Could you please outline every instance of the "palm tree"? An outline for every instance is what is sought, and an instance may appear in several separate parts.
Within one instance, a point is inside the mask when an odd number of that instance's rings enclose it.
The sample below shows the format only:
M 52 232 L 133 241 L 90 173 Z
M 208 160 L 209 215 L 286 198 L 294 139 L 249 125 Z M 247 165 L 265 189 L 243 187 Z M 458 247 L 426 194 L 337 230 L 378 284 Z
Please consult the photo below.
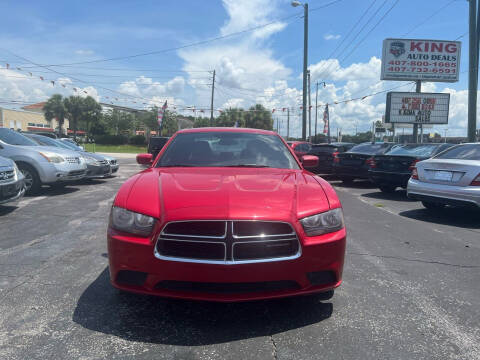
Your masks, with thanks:
M 84 103 L 84 99 L 79 96 L 71 96 L 64 99 L 63 103 L 65 107 L 68 118 L 69 118 L 71 127 L 73 127 L 73 135 L 74 141 L 76 141 L 76 137 L 78 121 L 84 113 L 84 109 L 85 105 Z
M 87 96 L 84 100 L 84 119 L 86 127 L 87 135 L 88 137 L 90 134 L 90 123 L 98 121 L 101 114 L 102 108 L 98 102 L 93 98 L 91 96 Z
M 62 128 L 64 124 L 65 119 L 66 111 L 63 100 L 64 100 L 61 94 L 53 94 L 49 99 L 43 107 L 44 115 L 47 121 L 52 121 L 52 119 L 56 119 L 58 123 L 59 131 L 60 135 L 63 133 Z

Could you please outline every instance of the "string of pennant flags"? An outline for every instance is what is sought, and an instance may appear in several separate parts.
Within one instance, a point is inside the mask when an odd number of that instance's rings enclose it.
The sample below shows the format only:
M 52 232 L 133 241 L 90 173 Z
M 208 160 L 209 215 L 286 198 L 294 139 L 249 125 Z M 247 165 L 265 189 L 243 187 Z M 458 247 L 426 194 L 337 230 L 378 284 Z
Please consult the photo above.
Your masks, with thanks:
M 43 76 L 34 74 L 34 73 L 21 67 L 13 67 L 8 63 L 5 64 L 5 69 L 14 71 L 18 71 L 29 75 L 30 78 L 34 79 L 35 78 L 50 83 L 53 87 L 60 86 L 63 88 L 72 90 L 76 94 L 84 94 L 89 95 L 88 90 L 64 81 L 60 79 L 54 80 L 48 79 Z M 328 106 L 350 103 L 356 101 L 362 101 L 366 99 L 395 89 L 412 84 L 415 82 L 410 82 L 392 88 L 361 96 L 344 100 L 335 101 L 326 103 L 318 104 L 316 108 L 321 108 L 325 107 L 325 112 L 328 112 Z M 112 105 L 119 102 L 123 103 L 127 102 L 140 105 L 152 105 L 153 101 L 149 99 L 127 94 L 128 98 L 116 96 L 100 96 L 103 98 Z M 197 111 L 201 114 L 211 111 L 210 107 L 203 107 L 179 105 L 170 103 L 168 104 L 170 109 L 182 111 L 191 111 L 196 115 Z M 277 113 L 277 115 L 284 115 L 285 111 L 290 110 L 303 110 L 303 106 L 301 105 L 297 107 L 282 107 L 269 109 L 272 114 Z M 221 115 L 226 109 L 216 108 L 212 110 Z M 253 112 L 266 111 L 264 110 L 250 109 L 252 110 L 242 110 L 245 112 Z M 307 108 L 310 110 L 316 107 L 311 105 Z M 70 83 L 72 81 L 68 79 Z

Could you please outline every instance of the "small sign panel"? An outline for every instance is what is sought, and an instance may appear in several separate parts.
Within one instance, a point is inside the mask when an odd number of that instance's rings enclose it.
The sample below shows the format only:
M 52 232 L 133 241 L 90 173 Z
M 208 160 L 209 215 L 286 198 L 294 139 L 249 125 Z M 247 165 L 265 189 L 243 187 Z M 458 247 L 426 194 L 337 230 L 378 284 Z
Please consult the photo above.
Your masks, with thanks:
M 432 82 L 457 82 L 459 78 L 460 55 L 461 49 L 461 42 L 455 41 L 411 39 L 385 39 L 383 42 L 381 75 L 381 80 L 392 80 L 407 81 L 418 80 Z
M 386 123 L 429 124 L 448 124 L 449 104 L 450 94 L 446 93 L 419 93 L 397 92 L 388 92 L 387 96 L 385 120 Z

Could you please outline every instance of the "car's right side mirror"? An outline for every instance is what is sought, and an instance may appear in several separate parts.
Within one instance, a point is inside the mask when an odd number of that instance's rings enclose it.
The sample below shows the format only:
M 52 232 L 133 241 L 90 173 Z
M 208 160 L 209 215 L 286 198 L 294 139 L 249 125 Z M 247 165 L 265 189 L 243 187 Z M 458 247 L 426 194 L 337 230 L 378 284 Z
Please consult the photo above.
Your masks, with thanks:
M 146 153 L 142 154 L 138 154 L 136 157 L 136 160 L 138 164 L 145 165 L 150 165 L 153 163 L 153 159 L 152 154 Z

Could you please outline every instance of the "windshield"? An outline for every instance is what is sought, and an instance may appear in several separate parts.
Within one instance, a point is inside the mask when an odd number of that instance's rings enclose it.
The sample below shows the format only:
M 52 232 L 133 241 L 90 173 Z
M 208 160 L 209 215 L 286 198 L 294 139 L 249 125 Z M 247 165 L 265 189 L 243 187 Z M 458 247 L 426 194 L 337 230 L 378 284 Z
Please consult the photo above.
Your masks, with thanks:
M 70 149 L 70 148 L 66 146 L 61 142 L 57 140 L 45 136 L 38 135 L 34 135 L 29 137 L 40 145 L 57 147 L 65 149 Z
M 380 153 L 390 146 L 387 144 L 374 144 L 368 143 L 370 144 L 360 144 L 351 148 L 348 152 L 362 153 L 365 154 L 376 154 Z
M 440 159 L 451 159 L 474 160 L 480 160 L 480 144 L 466 144 L 464 145 L 459 145 L 447 150 L 447 151 L 441 153 L 434 158 Z
M 386 153 L 389 155 L 398 155 L 419 156 L 430 156 L 434 153 L 438 146 L 439 145 L 425 145 L 409 144 L 400 145 L 395 147 Z
M 64 141 L 58 140 L 58 142 L 62 144 L 65 148 L 67 148 L 71 150 L 78 151 L 83 151 L 80 147 L 69 141 Z
M 295 169 L 299 169 L 298 164 L 285 145 L 278 136 L 251 133 L 231 132 L 199 132 L 178 134 L 170 144 L 158 162 L 157 167 L 229 167 L 265 167 Z
M 33 146 L 38 146 L 38 143 L 19 133 L 5 128 L 0 128 L 0 140 L 1 140 L 6 143 L 12 145 Z

